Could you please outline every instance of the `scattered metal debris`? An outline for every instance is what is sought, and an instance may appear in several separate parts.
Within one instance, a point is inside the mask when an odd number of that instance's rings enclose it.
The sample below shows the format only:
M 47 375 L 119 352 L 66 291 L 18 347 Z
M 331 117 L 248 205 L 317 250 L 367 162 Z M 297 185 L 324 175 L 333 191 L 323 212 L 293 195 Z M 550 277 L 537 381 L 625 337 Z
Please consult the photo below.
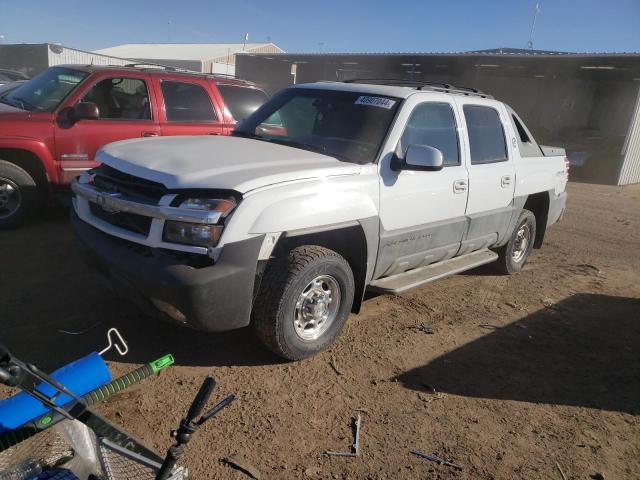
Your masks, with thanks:
M 567 480 L 567 478 L 558 462 L 556 461 L 555 463 L 558 470 L 562 478 L 562 480 Z
M 423 333 L 431 335 L 431 334 L 435 334 L 435 331 L 428 325 L 424 322 L 422 322 L 418 325 L 412 325 L 404 328 L 412 330 L 416 330 Z
M 336 363 L 334 358 L 332 357 L 330 361 L 330 365 L 335 372 L 335 373 L 339 375 L 343 375 L 343 373 L 338 367 Z
M 458 465 L 451 462 L 446 461 L 443 459 L 434 455 L 427 454 L 416 450 L 411 450 L 411 453 L 421 458 L 431 461 L 440 465 L 448 466 L 458 470 L 462 470 L 462 467 Z
M 359 441 L 361 422 L 361 416 L 358 414 L 356 418 L 354 419 L 355 423 L 355 431 L 354 435 L 355 439 L 350 452 L 340 452 L 328 451 L 322 452 L 326 455 L 331 456 L 354 457 L 359 456 Z
M 86 328 L 81 330 L 75 331 L 60 329 L 57 331 L 60 333 L 70 335 L 82 335 L 92 330 L 103 323 L 104 322 L 100 321 Z
M 546 307 L 553 307 L 555 304 L 554 300 L 548 297 L 546 297 L 541 300 L 542 304 Z
M 260 473 L 257 468 L 252 465 L 248 460 L 241 456 L 236 454 L 226 458 L 222 459 L 222 462 L 244 473 L 250 477 L 256 480 L 260 480 Z
M 487 329 L 496 330 L 500 328 L 499 326 L 490 324 L 480 324 L 479 327 Z
M 446 394 L 445 394 L 441 392 L 436 392 L 426 395 L 428 394 L 420 393 L 419 391 L 418 396 L 421 401 L 425 403 L 430 403 L 436 400 L 442 399 L 446 397 Z

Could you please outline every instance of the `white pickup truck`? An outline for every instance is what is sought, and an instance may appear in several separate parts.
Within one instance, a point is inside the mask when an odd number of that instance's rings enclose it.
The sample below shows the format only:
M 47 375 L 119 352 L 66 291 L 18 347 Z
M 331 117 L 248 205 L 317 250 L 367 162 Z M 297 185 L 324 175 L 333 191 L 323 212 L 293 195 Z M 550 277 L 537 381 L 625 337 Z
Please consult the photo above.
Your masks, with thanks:
M 73 226 L 89 264 L 116 290 L 150 313 L 204 331 L 220 331 L 253 325 L 267 348 L 288 359 L 302 359 L 329 347 L 341 331 L 350 312 L 358 312 L 366 289 L 395 294 L 442 277 L 492 262 L 507 275 L 520 271 L 533 249 L 541 246 L 547 227 L 559 220 L 565 208 L 568 162 L 563 149 L 539 146 L 512 108 L 478 91 L 439 84 L 388 84 L 323 82 L 293 86 L 282 91 L 241 123 L 232 137 L 173 137 L 122 141 L 106 146 L 96 155 L 103 165 L 82 175 L 74 184 Z

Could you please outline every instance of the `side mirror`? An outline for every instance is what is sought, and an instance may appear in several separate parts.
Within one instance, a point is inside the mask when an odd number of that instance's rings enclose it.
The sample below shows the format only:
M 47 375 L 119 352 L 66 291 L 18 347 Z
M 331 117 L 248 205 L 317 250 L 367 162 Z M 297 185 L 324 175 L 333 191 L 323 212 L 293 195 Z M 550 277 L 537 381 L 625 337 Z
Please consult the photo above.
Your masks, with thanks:
M 396 159 L 392 164 L 392 169 L 398 171 L 402 170 L 425 171 L 440 171 L 443 167 L 443 154 L 439 149 L 426 145 L 422 145 L 412 144 L 407 148 L 404 160 Z
M 95 103 L 91 102 L 80 102 L 75 106 L 71 112 L 71 116 L 74 121 L 83 120 L 95 120 L 99 119 L 99 108 Z

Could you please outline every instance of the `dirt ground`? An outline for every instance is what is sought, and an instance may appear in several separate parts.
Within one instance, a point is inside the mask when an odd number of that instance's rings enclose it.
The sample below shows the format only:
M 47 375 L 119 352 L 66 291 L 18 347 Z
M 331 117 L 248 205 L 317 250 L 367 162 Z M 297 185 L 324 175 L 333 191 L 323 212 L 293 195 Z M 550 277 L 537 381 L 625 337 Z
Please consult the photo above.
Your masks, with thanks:
M 570 183 L 568 211 L 563 221 L 548 232 L 544 248 L 535 252 L 523 272 L 513 277 L 498 276 L 487 267 L 443 280 L 401 296 L 370 297 L 359 315 L 351 317 L 341 338 L 330 351 L 300 363 L 283 363 L 261 347 L 249 329 L 212 336 L 151 321 L 101 288 L 78 258 L 64 211 L 20 230 L 0 233 L 0 340 L 17 354 L 49 370 L 104 346 L 107 327 L 118 326 L 132 347 L 128 357 L 107 356 L 115 376 L 171 351 L 178 363 L 160 375 L 99 406 L 99 410 L 161 452 L 170 444 L 169 430 L 176 425 L 205 374 L 212 373 L 218 382 L 215 398 L 234 392 L 238 398 L 194 438 L 184 458 L 193 479 L 249 478 L 220 461 L 238 453 L 259 470 L 263 479 L 331 478 L 338 479 L 562 479 L 558 465 L 569 479 L 587 479 L 599 472 L 607 479 L 640 479 L 640 185 L 622 188 Z M 358 458 L 328 458 L 323 450 L 347 450 L 352 442 L 351 418 L 362 415 L 361 454 Z M 461 472 L 420 459 L 410 453 L 411 448 L 437 455 L 462 466 Z

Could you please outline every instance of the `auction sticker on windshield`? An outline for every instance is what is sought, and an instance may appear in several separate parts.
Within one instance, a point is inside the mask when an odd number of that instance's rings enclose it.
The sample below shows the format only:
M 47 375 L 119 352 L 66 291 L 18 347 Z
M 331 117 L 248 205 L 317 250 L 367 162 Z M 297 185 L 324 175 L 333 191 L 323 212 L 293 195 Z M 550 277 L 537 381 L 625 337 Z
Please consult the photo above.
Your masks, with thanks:
M 388 98 L 380 97 L 365 96 L 361 96 L 356 100 L 355 104 L 373 106 L 388 109 L 392 108 L 396 101 Z

